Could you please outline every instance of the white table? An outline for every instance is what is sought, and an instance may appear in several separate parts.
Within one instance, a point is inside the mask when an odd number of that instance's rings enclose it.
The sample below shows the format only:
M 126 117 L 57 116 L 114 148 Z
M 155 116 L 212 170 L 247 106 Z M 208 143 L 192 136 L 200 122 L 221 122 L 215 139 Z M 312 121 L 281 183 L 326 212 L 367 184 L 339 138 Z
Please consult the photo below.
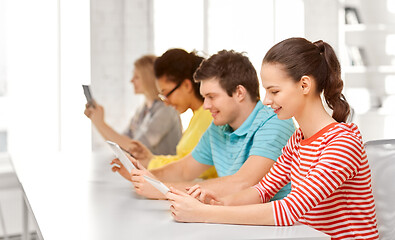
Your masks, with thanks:
M 109 163 L 113 156 L 109 153 L 75 156 L 79 154 L 45 154 L 40 153 L 20 154 L 11 156 L 15 170 L 21 183 L 29 209 L 34 216 L 40 230 L 39 234 L 44 240 L 74 239 L 115 240 L 130 239 L 268 239 L 331 239 L 326 235 L 302 224 L 289 227 L 254 226 L 216 224 L 184 223 L 178 223 L 173 220 L 169 211 L 169 202 L 161 200 L 149 200 L 142 198 L 135 194 L 131 185 L 116 174 L 111 173 Z

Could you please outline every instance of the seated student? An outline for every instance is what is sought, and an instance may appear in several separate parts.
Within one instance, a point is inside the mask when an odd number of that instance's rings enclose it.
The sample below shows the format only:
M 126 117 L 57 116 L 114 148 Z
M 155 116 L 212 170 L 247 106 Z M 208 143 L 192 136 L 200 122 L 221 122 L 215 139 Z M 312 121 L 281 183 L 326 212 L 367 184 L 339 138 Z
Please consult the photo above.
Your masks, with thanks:
M 265 104 L 273 108 L 279 119 L 288 119 L 294 116 L 300 127 L 289 140 L 282 154 L 266 176 L 256 186 L 225 197 L 218 197 L 215 192 L 199 189 L 205 201 L 209 199 L 212 205 L 203 204 L 193 197 L 181 191 L 174 189 L 166 195 L 172 204 L 171 211 L 175 220 L 183 222 L 200 222 L 281 226 L 292 225 L 297 221 L 310 226 L 329 235 L 334 239 L 378 239 L 375 209 L 371 186 L 371 175 L 361 135 L 355 123 L 344 123 L 349 113 L 349 106 L 341 92 L 343 87 L 338 60 L 331 46 L 322 41 L 312 43 L 302 38 L 290 38 L 277 44 L 269 50 L 263 60 L 261 74 L 263 86 L 266 90 Z M 284 199 L 267 203 L 272 196 L 290 180 L 292 184 L 292 191 Z M 331 117 L 325 110 L 320 95 L 322 93 L 329 107 L 334 110 Z M 236 207 L 233 205 L 245 205 Z
M 124 135 L 118 133 L 109 126 L 104 120 L 104 108 L 97 103 L 95 107 L 87 105 L 84 113 L 88 117 L 105 140 L 109 140 L 116 143 L 125 150 L 130 151 L 130 147 L 132 139 L 138 140 L 146 146 L 155 154 L 174 154 L 176 150 L 176 146 L 180 139 L 182 134 L 182 128 L 179 115 L 173 108 L 167 106 L 158 98 L 158 91 L 155 82 L 153 67 L 156 57 L 152 55 L 145 55 L 134 62 L 134 74 L 131 81 L 134 86 L 134 90 L 136 94 L 144 94 L 145 98 L 145 102 L 137 111 L 132 119 L 128 128 Z
M 135 157 L 139 159 L 143 166 L 148 166 L 148 169 L 154 169 L 181 159 L 190 153 L 197 144 L 203 134 L 212 122 L 212 118 L 210 112 L 203 109 L 203 98 L 200 94 L 199 90 L 200 84 L 193 81 L 193 74 L 201 63 L 203 59 L 194 52 L 189 53 L 182 49 L 170 49 L 161 56 L 156 59 L 154 66 L 154 70 L 160 92 L 159 96 L 165 104 L 173 106 L 179 113 L 183 113 L 189 109 L 193 110 L 193 115 L 187 128 L 183 134 L 181 139 L 178 144 L 176 150 L 176 155 L 153 155 L 144 145 L 137 141 L 133 141 L 130 150 Z M 203 179 L 217 177 L 214 166 L 199 176 Z
M 193 181 L 204 171 L 214 165 L 220 178 L 206 180 L 200 183 L 204 187 L 214 190 L 223 195 L 238 191 L 254 185 L 267 173 L 280 154 L 283 147 L 295 129 L 292 120 L 279 120 L 274 112 L 259 101 L 259 83 L 255 69 L 247 57 L 237 52 L 223 50 L 204 61 L 196 71 L 194 76 L 196 81 L 201 83 L 200 91 L 204 99 L 204 108 L 210 110 L 214 120 L 202 137 L 193 152 L 181 160 L 149 172 L 145 169 L 132 171 L 130 175 L 124 168 L 113 167 L 113 171 L 117 171 L 124 177 L 132 181 L 138 194 L 151 198 L 164 198 L 164 195 L 152 187 L 141 175 L 146 175 L 160 179 L 168 184 L 181 189 L 194 185 Z M 275 197 L 281 198 L 287 195 L 290 189 L 287 187 Z M 115 159 L 113 163 L 119 164 L 119 160 Z

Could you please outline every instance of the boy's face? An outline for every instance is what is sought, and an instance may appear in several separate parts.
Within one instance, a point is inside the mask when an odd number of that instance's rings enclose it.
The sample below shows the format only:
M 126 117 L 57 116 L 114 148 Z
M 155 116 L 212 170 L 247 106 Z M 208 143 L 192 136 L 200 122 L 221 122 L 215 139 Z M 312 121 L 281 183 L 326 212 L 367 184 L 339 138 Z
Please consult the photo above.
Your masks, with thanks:
M 218 126 L 228 124 L 231 126 L 237 119 L 239 111 L 239 105 L 234 96 L 230 97 L 226 92 L 220 85 L 218 80 L 214 78 L 202 81 L 201 82 L 200 91 L 202 96 L 204 97 L 204 102 L 203 107 L 211 112 L 213 118 L 214 124 Z

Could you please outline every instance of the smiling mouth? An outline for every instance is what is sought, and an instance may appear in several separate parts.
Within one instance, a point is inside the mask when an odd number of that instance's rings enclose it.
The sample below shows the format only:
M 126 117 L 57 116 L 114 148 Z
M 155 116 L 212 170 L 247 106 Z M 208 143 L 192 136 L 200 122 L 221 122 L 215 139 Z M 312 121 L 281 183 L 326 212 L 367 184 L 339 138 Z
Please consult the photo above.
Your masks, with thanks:
M 279 108 L 275 108 L 274 111 L 277 115 L 278 113 L 282 108 L 283 107 L 281 107 L 277 107 Z
M 211 112 L 213 118 L 215 118 L 215 116 L 220 112 Z

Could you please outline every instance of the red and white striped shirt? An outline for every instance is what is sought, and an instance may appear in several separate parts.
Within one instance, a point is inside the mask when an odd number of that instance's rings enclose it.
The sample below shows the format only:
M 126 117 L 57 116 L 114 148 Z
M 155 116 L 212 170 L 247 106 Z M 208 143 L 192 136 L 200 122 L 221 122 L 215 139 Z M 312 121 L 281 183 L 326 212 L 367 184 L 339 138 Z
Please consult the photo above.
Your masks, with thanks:
M 268 202 L 271 197 L 291 180 L 292 189 L 288 196 L 281 200 L 272 202 L 275 224 L 280 226 L 293 225 L 296 221 L 310 226 L 329 235 L 334 239 L 378 239 L 378 233 L 374 200 L 371 187 L 371 174 L 361 136 L 356 124 L 334 123 L 327 126 L 308 139 L 303 139 L 303 132 L 299 129 L 295 132 L 283 149 L 283 153 L 265 177 L 255 186 L 261 197 L 262 202 Z

